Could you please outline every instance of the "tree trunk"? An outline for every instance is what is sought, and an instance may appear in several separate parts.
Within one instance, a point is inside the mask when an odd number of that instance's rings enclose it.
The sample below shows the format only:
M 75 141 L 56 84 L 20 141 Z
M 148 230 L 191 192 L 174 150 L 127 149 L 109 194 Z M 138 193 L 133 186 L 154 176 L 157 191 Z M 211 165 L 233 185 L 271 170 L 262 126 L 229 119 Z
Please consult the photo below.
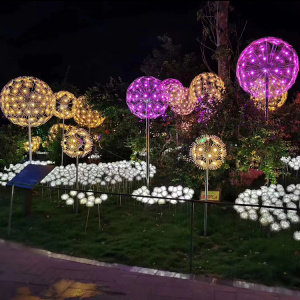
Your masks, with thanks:
M 229 1 L 216 1 L 215 4 L 216 14 L 215 12 L 216 22 L 217 45 L 218 57 L 218 74 L 226 84 L 230 79 L 230 52 L 228 32 L 228 19 Z

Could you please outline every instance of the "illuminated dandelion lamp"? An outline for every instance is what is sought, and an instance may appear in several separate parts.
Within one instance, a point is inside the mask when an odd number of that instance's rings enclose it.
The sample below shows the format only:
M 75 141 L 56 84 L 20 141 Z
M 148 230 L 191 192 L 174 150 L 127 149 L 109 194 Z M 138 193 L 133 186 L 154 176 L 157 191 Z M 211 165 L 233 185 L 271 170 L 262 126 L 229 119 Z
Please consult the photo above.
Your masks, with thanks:
M 225 92 L 225 87 L 224 83 L 220 77 L 213 73 L 202 73 L 195 77 L 192 81 L 190 85 L 189 92 L 190 101 L 198 103 L 199 110 L 204 113 L 206 119 L 209 119 L 213 113 L 216 106 L 223 100 L 223 96 Z
M 74 100 L 76 99 L 74 95 L 71 93 L 67 91 L 61 91 L 56 93 L 55 94 L 56 104 L 55 108 L 54 113 L 55 116 L 61 119 L 63 119 L 62 134 L 62 141 L 64 137 L 65 127 L 65 119 L 69 119 L 73 117 L 73 112 L 72 108 Z M 63 151 L 62 149 L 61 161 L 61 165 L 63 165 Z
M 268 109 L 269 111 L 273 111 L 282 106 L 286 102 L 288 94 L 288 92 L 286 92 L 280 96 L 269 98 L 268 105 Z M 262 96 L 259 98 L 255 98 L 251 96 L 251 100 L 253 101 L 255 106 L 260 110 L 265 110 L 265 98 L 266 97 Z
M 93 142 L 88 132 L 82 128 L 73 128 L 66 133 L 61 143 L 64 153 L 69 156 L 73 158 L 76 158 L 76 189 L 78 189 L 78 159 L 84 157 L 92 151 Z M 76 214 L 78 211 L 78 202 L 76 202 Z
M 36 137 L 32 137 L 31 143 L 32 151 L 33 152 L 37 151 L 39 149 L 40 145 L 42 142 L 42 138 L 38 136 L 34 136 Z M 28 141 L 24 143 L 24 148 L 26 152 L 29 152 L 29 141 Z
M 150 171 L 149 167 L 150 163 L 150 119 L 155 119 L 164 114 L 168 107 L 168 102 L 163 89 L 160 87 L 161 81 L 153 77 L 140 77 L 131 83 L 127 90 L 126 101 L 129 108 L 132 113 L 138 117 L 142 119 L 146 119 L 146 130 L 147 134 L 146 141 L 147 156 L 146 154 L 147 164 L 146 172 L 147 174 L 147 185 L 149 188 L 150 180 Z
M 24 77 L 26 76 L 13 79 L 4 86 L 1 92 L 0 101 L 2 111 L 7 118 L 13 123 L 20 126 L 27 127 L 28 125 L 29 139 L 29 160 L 32 161 L 31 129 L 31 127 L 37 127 L 47 122 L 52 117 L 55 106 L 55 99 L 51 88 L 44 82 L 39 79 L 32 77 Z
M 241 54 L 238 61 L 236 74 L 240 85 L 245 91 L 255 98 L 260 99 L 263 97 L 265 101 L 265 119 L 268 120 L 269 99 L 282 96 L 294 83 L 298 74 L 299 66 L 298 56 L 292 46 L 280 39 L 272 37 L 267 37 L 255 41 L 245 48 Z
M 85 96 L 81 96 L 74 101 L 73 109 L 74 119 L 76 123 L 80 126 L 89 128 L 89 133 L 91 128 L 95 128 L 99 126 L 104 122 L 105 118 L 106 117 L 102 117 L 100 113 L 96 110 L 92 110 L 87 103 L 86 97 Z
M 198 138 L 197 138 L 195 142 L 191 145 L 190 152 L 190 156 L 192 160 L 196 165 L 198 167 L 203 170 L 206 170 L 205 183 L 205 202 L 208 198 L 208 170 L 215 170 L 221 167 L 225 159 L 226 155 L 226 147 L 224 143 L 217 136 L 211 135 L 204 135 Z M 204 236 L 206 236 L 207 226 L 207 203 L 205 203 L 204 208 Z
M 52 142 L 54 141 L 57 136 L 60 130 L 61 131 L 63 128 L 63 124 L 61 123 L 57 124 L 55 124 L 50 127 L 48 134 L 48 139 Z M 70 131 L 69 130 L 77 127 L 70 125 L 65 125 L 64 127 L 66 131 Z

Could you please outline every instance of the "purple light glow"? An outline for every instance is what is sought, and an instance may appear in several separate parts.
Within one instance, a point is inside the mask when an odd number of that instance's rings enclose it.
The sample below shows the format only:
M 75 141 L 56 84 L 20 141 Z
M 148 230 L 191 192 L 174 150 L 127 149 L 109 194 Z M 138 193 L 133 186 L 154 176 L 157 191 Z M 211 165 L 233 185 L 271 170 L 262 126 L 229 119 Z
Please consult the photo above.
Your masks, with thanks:
M 144 119 L 148 118 L 151 119 L 155 119 L 163 114 L 167 109 L 168 103 L 163 90 L 160 86 L 161 81 L 153 77 L 140 77 L 131 83 L 127 90 L 126 101 L 129 108 L 132 113 L 138 117 Z
M 285 93 L 294 83 L 298 74 L 299 66 L 298 56 L 292 46 L 280 39 L 272 37 L 267 37 L 255 41 L 245 48 L 241 54 L 238 61 L 236 74 L 240 85 L 243 89 L 254 97 L 257 98 L 265 97 L 265 82 L 268 77 L 269 94 L 269 98 L 275 94 L 279 96 Z

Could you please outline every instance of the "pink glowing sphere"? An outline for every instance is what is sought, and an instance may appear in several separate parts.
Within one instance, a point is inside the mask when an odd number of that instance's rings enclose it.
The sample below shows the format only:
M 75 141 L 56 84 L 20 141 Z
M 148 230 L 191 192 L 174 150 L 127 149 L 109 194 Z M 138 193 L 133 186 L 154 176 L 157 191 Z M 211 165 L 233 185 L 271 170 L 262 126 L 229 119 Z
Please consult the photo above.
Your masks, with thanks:
M 167 99 L 164 93 L 164 90 L 160 87 L 161 81 L 153 77 L 140 77 L 131 83 L 127 90 L 126 101 L 129 108 L 132 113 L 138 117 L 144 119 L 154 119 L 164 114 L 168 107 Z
M 247 92 L 256 98 L 266 95 L 266 85 L 271 92 L 272 90 L 272 96 L 268 93 L 269 97 L 278 97 L 287 91 L 295 82 L 299 68 L 299 61 L 296 53 L 292 46 L 280 39 L 272 37 L 266 37 L 253 42 L 243 50 L 238 60 L 236 73 L 240 86 Z

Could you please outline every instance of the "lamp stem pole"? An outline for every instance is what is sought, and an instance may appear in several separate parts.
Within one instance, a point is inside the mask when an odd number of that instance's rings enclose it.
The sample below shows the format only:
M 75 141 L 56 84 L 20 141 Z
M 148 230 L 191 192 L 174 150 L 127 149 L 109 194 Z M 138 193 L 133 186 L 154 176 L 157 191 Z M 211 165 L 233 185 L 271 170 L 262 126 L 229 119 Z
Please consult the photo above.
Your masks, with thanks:
M 268 104 L 269 100 L 269 78 L 268 73 L 266 73 L 265 80 L 265 120 L 267 123 L 268 119 L 268 108 L 269 102 Z
M 204 206 L 204 237 L 206 237 L 207 233 L 207 203 L 205 203 Z M 208 168 L 206 169 L 205 182 L 205 201 L 208 201 Z
M 77 155 L 76 157 L 76 190 L 80 189 L 79 188 L 78 179 L 78 162 L 79 160 Z M 76 196 L 75 205 L 75 210 L 76 214 L 78 213 L 79 201 L 79 200 Z
M 146 173 L 147 187 L 149 190 L 150 182 L 150 119 L 148 118 L 146 118 Z
M 31 123 L 29 118 L 28 126 L 29 142 L 29 159 L 31 165 L 32 162 L 32 149 L 31 134 Z M 29 117 L 30 119 L 30 116 Z
M 65 117 L 63 117 L 63 121 L 62 134 L 62 141 L 64 141 L 64 137 L 65 127 Z M 63 148 L 62 146 L 61 161 L 61 166 L 63 166 L 63 162 L 64 156 Z

